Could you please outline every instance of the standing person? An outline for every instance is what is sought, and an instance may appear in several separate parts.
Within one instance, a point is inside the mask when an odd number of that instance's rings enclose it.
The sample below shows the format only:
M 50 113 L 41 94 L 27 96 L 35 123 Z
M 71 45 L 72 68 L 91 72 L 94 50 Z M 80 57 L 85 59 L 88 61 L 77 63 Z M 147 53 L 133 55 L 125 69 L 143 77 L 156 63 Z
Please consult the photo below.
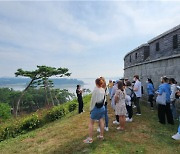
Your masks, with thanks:
M 116 91 L 118 88 L 118 81 L 120 80 L 117 80 L 114 85 L 112 89 L 111 98 L 110 96 L 111 100 L 111 105 L 114 111 L 115 111 L 115 95 Z M 115 121 L 113 121 L 113 124 L 117 124 L 118 126 L 119 122 L 119 116 L 117 115 L 115 115 Z
M 115 109 L 115 114 L 119 116 L 120 127 L 116 128 L 119 130 L 124 130 L 125 128 L 125 116 L 127 112 L 126 108 L 125 99 L 126 94 L 124 89 L 123 87 L 123 83 L 124 82 L 120 81 L 118 83 L 118 90 L 116 91 L 115 98 L 115 104 L 116 102 Z
M 108 87 L 109 92 L 109 96 L 111 96 L 112 88 L 113 88 L 113 84 L 112 80 L 109 80 Z
M 147 82 L 147 88 L 148 98 L 148 102 L 150 102 L 150 106 L 152 111 L 153 111 L 153 105 L 154 91 L 154 86 L 152 80 L 148 78 L 146 82 Z
M 177 87 L 176 82 L 174 78 L 170 78 L 169 81 L 169 83 L 171 87 L 171 92 L 170 99 L 171 101 L 170 106 L 172 113 L 174 119 L 178 118 L 177 117 L 175 105 L 175 94 L 177 91 L 176 85 Z
M 136 115 L 141 115 L 140 100 L 140 98 L 142 97 L 142 93 L 141 89 L 142 91 L 141 82 L 139 80 L 139 76 L 138 75 L 134 75 L 134 79 L 135 83 L 133 89 L 136 96 L 135 104 L 137 108 L 137 112 Z
M 83 103 L 82 94 L 82 90 L 80 88 L 82 87 L 79 85 L 77 85 L 76 93 L 77 95 L 79 107 L 79 111 L 78 109 L 79 114 L 83 112 Z
M 125 99 L 126 104 L 126 108 L 128 113 L 128 118 L 126 118 L 127 123 L 128 122 L 132 122 L 133 118 L 132 120 L 133 113 L 132 104 L 132 99 L 131 98 L 133 94 L 132 95 L 133 91 L 133 90 L 131 86 L 131 82 L 130 81 L 126 81 L 126 85 L 125 89 L 126 95 L 126 101 Z
M 103 82 L 102 79 L 98 78 L 95 80 L 96 86 L 94 90 L 93 90 L 91 99 L 90 108 L 90 114 L 89 131 L 89 137 L 82 142 L 87 143 L 91 143 L 93 142 L 92 135 L 93 137 L 93 132 L 94 122 L 97 120 L 99 120 L 100 126 L 100 135 L 97 136 L 97 138 L 102 139 L 104 139 L 103 132 L 104 134 L 104 121 L 103 119 L 105 115 L 105 109 L 104 104 L 105 94 L 105 90 L 101 87 L 103 86 Z
M 105 109 L 105 125 L 104 130 L 109 131 L 108 124 L 109 120 L 107 106 L 107 91 L 106 82 L 104 77 L 100 77 L 101 80 L 102 78 L 103 84 L 102 88 L 106 89 L 105 90 L 105 96 L 106 94 L 105 98 L 104 102 L 106 103 L 104 103 Z M 97 131 L 100 132 L 100 128 L 97 128 Z
M 176 110 L 179 115 L 179 123 L 178 132 L 174 135 L 171 137 L 175 140 L 180 140 L 180 86 L 177 86 L 178 90 L 179 89 L 176 93 L 176 101 L 175 99 Z
M 158 105 L 158 115 L 159 121 L 161 124 L 165 124 L 166 123 L 165 116 L 166 115 L 168 123 L 173 125 L 174 123 L 173 117 L 172 114 L 170 107 L 170 96 L 171 92 L 170 85 L 168 83 L 168 78 L 166 77 L 162 77 L 161 79 L 161 83 L 162 83 L 159 87 L 158 91 L 157 92 L 158 95 L 162 95 L 164 92 L 166 95 L 166 100 L 165 105 L 159 104 Z

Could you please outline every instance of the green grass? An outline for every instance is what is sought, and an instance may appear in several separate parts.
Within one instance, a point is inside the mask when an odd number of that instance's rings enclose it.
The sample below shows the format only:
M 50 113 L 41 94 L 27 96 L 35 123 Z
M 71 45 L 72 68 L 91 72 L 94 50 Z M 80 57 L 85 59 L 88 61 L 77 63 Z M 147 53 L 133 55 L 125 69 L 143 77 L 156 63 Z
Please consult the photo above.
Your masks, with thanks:
M 157 115 L 157 111 L 150 111 L 147 106 L 142 106 L 142 116 L 134 116 L 134 121 L 131 123 L 126 123 L 126 131 L 124 132 L 117 131 L 115 125 L 112 125 L 112 121 L 114 120 L 114 114 L 109 105 L 109 119 L 110 117 L 109 125 L 110 123 L 109 129 L 110 128 L 109 132 L 105 132 L 105 140 L 101 141 L 96 138 L 97 134 L 96 129 L 98 124 L 95 124 L 94 131 L 94 142 L 91 144 L 84 144 L 83 141 L 88 135 L 89 111 L 89 102 L 85 107 L 85 113 L 81 114 L 77 114 L 77 111 L 72 112 L 65 117 L 61 119 L 54 122 L 48 124 L 43 127 L 12 139 L 6 140 L 0 143 L 0 153 L 6 154 L 13 153 L 51 153 L 58 153 L 68 154 L 72 153 L 77 154 L 81 153 L 100 154 L 116 154 L 120 153 L 125 154 L 133 153 L 138 154 L 144 153 L 155 154 L 175 154 L 180 152 L 180 141 L 175 141 L 170 138 L 175 132 L 176 134 L 178 122 L 173 126 L 168 124 L 164 125 L 158 123 Z M 90 96 L 84 100 L 90 102 Z

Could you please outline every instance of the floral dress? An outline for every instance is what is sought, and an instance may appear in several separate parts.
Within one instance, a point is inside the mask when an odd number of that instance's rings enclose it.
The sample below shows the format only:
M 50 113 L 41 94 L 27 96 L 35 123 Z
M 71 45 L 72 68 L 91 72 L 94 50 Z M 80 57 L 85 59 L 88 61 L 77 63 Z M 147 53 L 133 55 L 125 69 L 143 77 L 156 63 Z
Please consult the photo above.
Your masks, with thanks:
M 126 97 L 125 91 L 121 91 L 119 88 L 116 92 L 115 96 L 116 100 L 115 98 L 116 102 L 115 109 L 115 114 L 118 115 L 126 115 L 127 111 L 126 108 L 125 99 L 125 95 Z

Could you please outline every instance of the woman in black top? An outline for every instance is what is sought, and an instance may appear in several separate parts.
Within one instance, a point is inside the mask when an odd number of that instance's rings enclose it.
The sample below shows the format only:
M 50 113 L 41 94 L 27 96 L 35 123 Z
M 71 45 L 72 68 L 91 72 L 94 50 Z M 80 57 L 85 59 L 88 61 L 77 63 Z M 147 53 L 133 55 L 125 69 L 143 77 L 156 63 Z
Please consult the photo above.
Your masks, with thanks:
M 77 95 L 79 106 L 79 113 L 83 112 L 83 103 L 82 94 L 82 90 L 80 90 L 80 85 L 77 85 L 76 93 Z

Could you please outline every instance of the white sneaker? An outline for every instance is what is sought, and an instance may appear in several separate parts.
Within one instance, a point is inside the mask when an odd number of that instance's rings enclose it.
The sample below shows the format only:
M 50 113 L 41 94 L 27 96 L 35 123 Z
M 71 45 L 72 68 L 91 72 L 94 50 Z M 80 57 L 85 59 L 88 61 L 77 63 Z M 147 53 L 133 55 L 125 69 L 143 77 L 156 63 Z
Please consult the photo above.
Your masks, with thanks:
M 100 132 L 100 128 L 97 128 L 97 132 Z
M 140 113 L 136 113 L 136 115 L 141 116 L 141 114 Z
M 136 108 L 135 104 L 134 106 L 133 104 L 133 108 Z
M 171 137 L 175 140 L 180 140 L 180 133 L 176 132 L 178 133 L 174 135 Z
M 119 125 L 119 121 L 118 123 L 116 120 L 112 122 L 114 123 L 112 124 L 115 124 Z
M 109 131 L 109 128 L 108 127 L 104 127 L 104 128 L 105 131 Z
M 126 118 L 126 122 L 132 122 L 134 120 L 131 118 L 132 119 Z

